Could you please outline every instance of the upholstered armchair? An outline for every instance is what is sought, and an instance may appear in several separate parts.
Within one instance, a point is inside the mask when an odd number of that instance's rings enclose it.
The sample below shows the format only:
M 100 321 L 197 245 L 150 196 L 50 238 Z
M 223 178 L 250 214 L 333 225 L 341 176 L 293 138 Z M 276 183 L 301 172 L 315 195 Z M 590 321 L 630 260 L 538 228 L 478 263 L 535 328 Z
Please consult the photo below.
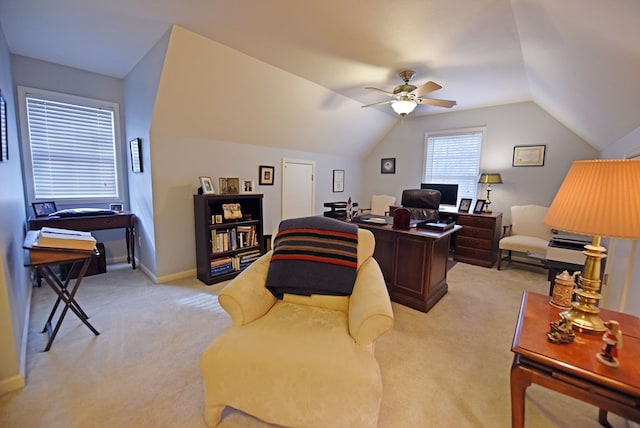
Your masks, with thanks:
M 393 313 L 387 289 L 379 265 L 372 257 L 375 244 L 373 234 L 367 230 L 355 228 L 357 259 L 352 259 L 355 272 L 352 291 L 347 295 L 302 295 L 282 292 L 282 298 L 277 298 L 273 288 L 274 266 L 284 252 L 278 239 L 286 235 L 281 228 L 274 241 L 274 249 L 257 260 L 226 286 L 219 294 L 220 305 L 231 317 L 234 325 L 221 333 L 206 349 L 201 360 L 205 391 L 205 414 L 207 425 L 212 427 L 218 424 L 226 405 L 273 424 L 290 427 L 376 427 L 382 395 L 381 373 L 374 355 L 374 345 L 377 338 L 393 327 Z M 283 277 L 297 277 L 298 282 L 309 282 L 302 272 L 299 278 L 295 270 L 285 270 Z M 338 222 L 330 218 L 314 217 L 322 222 Z M 324 272 L 331 272 L 332 266 L 317 266 Z M 308 242 L 319 242 L 316 235 Z
M 407 189 L 403 191 L 401 201 L 401 207 L 409 210 L 412 219 L 425 220 L 432 220 L 437 221 L 439 218 L 439 209 L 441 194 L 439 191 L 431 189 Z M 393 214 L 394 209 L 392 209 L 390 214 Z
M 396 197 L 388 195 L 372 195 L 371 200 L 371 209 L 363 208 L 360 210 L 360 214 L 364 214 L 368 213 L 373 215 L 388 216 L 390 211 L 390 206 L 396 202 Z
M 515 262 L 537 266 L 541 266 L 541 261 L 539 256 L 546 254 L 546 250 L 552 235 L 552 230 L 542 223 L 549 207 L 535 205 L 511 206 L 511 224 L 504 227 L 505 229 L 503 236 L 499 241 L 498 270 L 501 270 L 502 261 Z M 512 260 L 512 252 L 521 253 L 524 259 L 518 260 Z M 536 261 L 530 256 L 538 256 Z M 506 251 L 506 256 L 502 253 Z

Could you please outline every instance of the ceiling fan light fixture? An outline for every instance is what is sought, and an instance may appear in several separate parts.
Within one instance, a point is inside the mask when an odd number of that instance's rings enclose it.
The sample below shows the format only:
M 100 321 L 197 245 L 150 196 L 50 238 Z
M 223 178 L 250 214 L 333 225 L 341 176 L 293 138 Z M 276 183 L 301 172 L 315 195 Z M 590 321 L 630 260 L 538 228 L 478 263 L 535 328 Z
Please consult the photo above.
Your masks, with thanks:
M 391 103 L 393 110 L 399 115 L 403 117 L 412 112 L 415 108 L 417 104 L 416 101 L 410 100 L 396 100 Z

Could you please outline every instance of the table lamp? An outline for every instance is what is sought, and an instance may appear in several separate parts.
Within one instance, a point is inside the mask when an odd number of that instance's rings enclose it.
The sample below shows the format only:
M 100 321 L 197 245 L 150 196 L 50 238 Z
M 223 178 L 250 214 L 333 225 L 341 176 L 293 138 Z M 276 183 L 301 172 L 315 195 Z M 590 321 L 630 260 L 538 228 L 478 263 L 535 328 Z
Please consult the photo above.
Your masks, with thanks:
M 486 193 L 487 191 L 486 202 L 485 200 L 484 211 L 486 213 L 490 213 L 492 212 L 490 208 L 491 201 L 490 200 L 491 184 L 503 184 L 500 173 L 482 173 L 479 179 L 478 183 L 487 184 Z
M 606 237 L 636 240 L 640 238 L 640 166 L 640 160 L 599 160 L 575 161 L 569 170 L 544 219 L 544 223 L 551 228 L 572 233 L 592 236 L 592 243 L 585 246 L 586 261 L 578 281 L 579 286 L 575 293 L 576 297 L 570 310 L 563 312 L 577 329 L 589 333 L 600 333 L 606 330 L 604 323 L 600 317 L 597 305 L 601 297 L 600 290 L 601 262 L 606 256 L 606 248 L 601 246 L 601 238 Z M 625 299 L 631 276 L 627 275 L 623 290 L 623 299 Z

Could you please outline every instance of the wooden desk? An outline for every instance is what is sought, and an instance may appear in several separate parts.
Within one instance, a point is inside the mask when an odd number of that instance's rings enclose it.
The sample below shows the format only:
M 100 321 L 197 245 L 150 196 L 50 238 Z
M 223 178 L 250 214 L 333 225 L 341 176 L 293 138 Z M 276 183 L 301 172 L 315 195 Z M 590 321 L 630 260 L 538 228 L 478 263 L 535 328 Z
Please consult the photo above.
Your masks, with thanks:
M 120 212 L 113 215 L 66 217 L 45 217 L 29 218 L 28 224 L 30 230 L 38 230 L 44 227 L 63 228 L 84 231 L 89 231 L 124 228 L 127 253 L 127 263 L 131 264 L 133 269 L 136 269 L 135 254 L 135 215 L 130 212 Z
M 609 426 L 606 418 L 609 411 L 636 422 L 640 422 L 640 336 L 640 319 L 633 316 L 603 309 L 600 314 L 604 321 L 613 319 L 619 321 L 623 335 L 623 346 L 619 354 L 620 367 L 612 368 L 598 362 L 595 356 L 601 350 L 603 343 L 600 334 L 586 334 L 577 332 L 574 342 L 565 345 L 553 344 L 547 340 L 545 333 L 549 331 L 549 323 L 558 320 L 560 310 L 550 305 L 548 296 L 524 291 L 511 350 L 515 354 L 511 370 L 511 387 L 512 427 L 524 427 L 525 399 L 526 387 L 534 383 L 597 406 L 600 410 L 599 421 L 604 426 Z
M 76 294 L 93 256 L 96 255 L 97 251 L 71 251 L 51 249 L 37 249 L 32 246 L 37 236 L 37 231 L 28 231 L 23 246 L 27 251 L 25 258 L 25 267 L 31 267 L 35 269 L 40 277 L 44 279 L 58 296 L 42 331 L 48 333 L 49 339 L 45 348 L 45 352 L 50 349 L 68 310 L 71 309 L 78 317 L 96 336 L 100 334 L 89 322 L 86 314 L 75 299 Z M 72 271 L 76 265 L 81 266 L 73 286 L 69 287 L 71 275 L 61 280 L 50 267 L 64 263 L 73 263 Z M 60 302 L 64 302 L 64 306 L 54 328 L 52 322 Z
M 452 229 L 444 232 L 436 232 L 423 229 L 415 229 L 405 230 L 395 229 L 390 225 L 378 225 L 371 223 L 358 223 L 358 226 L 369 230 L 374 234 L 376 241 L 374 257 L 380 266 L 392 300 L 399 303 L 427 313 L 448 291 L 448 286 L 446 280 L 450 240 L 452 234 L 460 230 L 461 226 L 456 226 Z

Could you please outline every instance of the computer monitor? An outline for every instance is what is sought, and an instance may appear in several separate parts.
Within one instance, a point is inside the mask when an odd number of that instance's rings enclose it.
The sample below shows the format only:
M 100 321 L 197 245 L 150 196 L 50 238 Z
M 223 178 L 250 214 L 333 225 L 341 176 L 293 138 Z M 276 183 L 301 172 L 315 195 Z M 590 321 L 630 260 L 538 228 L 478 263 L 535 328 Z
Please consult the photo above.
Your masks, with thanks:
M 431 189 L 440 191 L 441 195 L 440 205 L 448 205 L 457 206 L 458 184 L 453 184 L 421 183 L 421 189 Z

